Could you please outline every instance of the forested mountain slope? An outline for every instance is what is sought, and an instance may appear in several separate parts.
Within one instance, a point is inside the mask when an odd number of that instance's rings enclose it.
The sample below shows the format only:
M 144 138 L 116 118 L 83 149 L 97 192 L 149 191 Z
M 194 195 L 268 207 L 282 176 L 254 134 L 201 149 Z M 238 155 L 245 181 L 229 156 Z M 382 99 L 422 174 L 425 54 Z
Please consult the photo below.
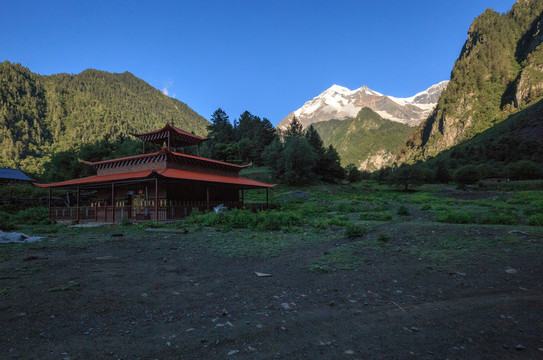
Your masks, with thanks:
M 127 72 L 118 74 L 89 69 L 77 75 L 63 74 L 44 76 L 33 73 L 23 66 L 6 61 L 0 64 L 0 167 L 15 167 L 34 174 L 40 174 L 53 152 L 70 150 L 82 144 L 91 143 L 105 139 L 116 139 L 131 132 L 139 132 L 157 129 L 168 123 L 200 135 L 206 135 L 209 122 L 194 111 L 181 101 L 168 97 L 142 80 Z
M 386 165 L 391 161 L 396 153 L 415 128 L 409 125 L 384 119 L 378 114 L 366 106 L 359 111 L 356 117 L 344 120 L 333 120 L 318 122 L 313 124 L 326 146 L 333 145 L 337 150 L 341 158 L 342 165 L 354 164 L 358 168 L 369 171 L 377 170 Z
M 398 154 L 397 159 L 398 163 L 411 163 L 433 157 L 442 151 L 465 141 L 505 120 L 509 116 L 540 100 L 543 96 L 543 8 L 543 0 L 519 0 L 507 14 L 500 14 L 488 9 L 475 20 L 468 31 L 468 38 L 452 71 L 448 87 L 442 94 L 436 108 L 430 117 L 420 125 Z

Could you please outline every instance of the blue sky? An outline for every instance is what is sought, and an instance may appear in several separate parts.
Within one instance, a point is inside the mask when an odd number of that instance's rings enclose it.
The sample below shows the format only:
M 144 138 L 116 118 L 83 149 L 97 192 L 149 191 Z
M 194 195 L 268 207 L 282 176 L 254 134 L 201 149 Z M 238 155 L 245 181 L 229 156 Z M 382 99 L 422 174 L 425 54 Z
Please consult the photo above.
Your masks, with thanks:
M 370 0 L 298 1 L 292 0 L 156 1 L 55 1 L 3 0 L 0 15 L 0 61 L 18 62 L 39 74 L 78 73 L 88 68 L 117 72 L 128 71 L 171 96 L 184 102 L 207 119 L 220 106 L 233 120 L 246 110 L 261 117 L 267 117 L 275 125 L 287 115 L 335 83 L 353 89 L 366 85 L 377 92 L 398 97 L 407 97 L 447 78 L 467 36 L 471 22 L 488 7 L 502 13 L 510 9 L 515 0 Z

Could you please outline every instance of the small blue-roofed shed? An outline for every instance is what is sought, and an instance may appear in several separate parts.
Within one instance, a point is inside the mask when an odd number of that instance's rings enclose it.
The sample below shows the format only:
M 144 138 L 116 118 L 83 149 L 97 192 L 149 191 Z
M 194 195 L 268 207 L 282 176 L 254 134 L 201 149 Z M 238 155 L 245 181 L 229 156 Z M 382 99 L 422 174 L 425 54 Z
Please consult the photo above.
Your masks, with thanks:
M 5 184 L 5 183 L 18 182 L 33 182 L 34 180 L 29 177 L 23 172 L 20 170 L 16 169 L 0 168 L 0 183 Z

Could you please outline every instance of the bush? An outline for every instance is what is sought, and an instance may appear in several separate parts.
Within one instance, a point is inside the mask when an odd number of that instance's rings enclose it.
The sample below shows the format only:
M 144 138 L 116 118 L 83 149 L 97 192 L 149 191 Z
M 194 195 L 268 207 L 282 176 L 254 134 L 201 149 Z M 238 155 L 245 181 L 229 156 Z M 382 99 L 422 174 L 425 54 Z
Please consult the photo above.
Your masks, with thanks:
M 320 229 L 326 229 L 332 226 L 344 226 L 346 225 L 346 221 L 345 217 L 341 216 L 332 216 L 334 217 L 323 218 L 319 218 L 313 222 L 313 226 Z
M 358 225 L 353 224 L 349 224 L 345 229 L 345 236 L 351 238 L 360 237 L 364 235 L 367 231 L 366 227 Z
M 121 220 L 119 224 L 121 226 L 128 226 L 132 225 L 132 223 L 130 219 L 128 217 L 124 216 Z
M 527 220 L 527 224 L 533 226 L 543 226 L 543 213 L 539 213 L 537 214 L 531 215 Z
M 291 211 L 284 211 L 270 210 L 253 213 L 249 210 L 243 209 L 234 209 L 218 214 L 213 212 L 205 213 L 194 213 L 184 219 L 184 224 L 188 224 L 204 226 L 224 226 L 228 228 L 245 228 L 260 231 L 280 230 L 284 227 L 291 227 L 299 225 L 301 221 L 301 217 L 297 212 Z
M 404 207 L 403 205 L 399 207 L 397 211 L 397 214 L 402 216 L 406 216 L 410 214 L 409 210 L 405 205 Z
M 392 215 L 388 213 L 361 213 L 360 216 L 360 220 L 379 221 L 388 221 L 392 220 Z
M 10 214 L 3 211 L 0 211 L 0 230 L 3 231 L 10 231 L 15 229 L 16 227 L 13 221 L 13 216 Z
M 467 184 L 473 184 L 477 182 L 480 178 L 479 169 L 474 165 L 464 165 L 456 170 L 453 175 L 453 180 L 458 183 L 466 185 Z
M 511 179 L 516 180 L 526 180 L 539 179 L 543 177 L 543 170 L 540 164 L 532 161 L 526 160 L 522 160 L 514 163 L 509 164 L 506 169 L 508 175 Z
M 387 234 L 383 232 L 379 233 L 378 237 L 378 241 L 385 243 L 389 241 L 390 240 L 390 236 Z
M 39 224 L 52 224 L 53 222 L 49 217 L 49 213 L 48 208 L 44 207 L 35 207 L 31 208 L 28 208 L 20 211 L 13 216 L 13 221 L 18 224 L 32 225 Z
M 497 214 L 489 214 L 485 215 L 481 220 L 481 223 L 485 224 L 508 225 L 513 225 L 518 224 L 518 220 L 515 216 L 507 214 L 501 213 Z
M 464 211 L 458 211 L 452 210 L 454 211 L 449 211 L 437 214 L 436 219 L 437 222 L 449 223 L 462 224 L 474 223 L 474 217 L 471 213 Z

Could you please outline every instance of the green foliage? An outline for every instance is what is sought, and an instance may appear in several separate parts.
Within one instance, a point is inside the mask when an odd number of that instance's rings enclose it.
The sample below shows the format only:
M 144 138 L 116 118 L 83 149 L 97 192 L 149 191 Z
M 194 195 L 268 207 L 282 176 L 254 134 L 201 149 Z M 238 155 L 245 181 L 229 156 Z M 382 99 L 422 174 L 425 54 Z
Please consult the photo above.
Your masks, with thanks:
M 0 230 L 3 231 L 8 231 L 13 230 L 16 228 L 12 214 L 2 211 L 0 211 Z
M 509 177 L 513 180 L 529 180 L 543 178 L 543 169 L 542 164 L 527 160 L 523 160 L 511 163 L 507 166 L 506 171 Z
M 354 224 L 351 223 L 346 226 L 345 231 L 345 236 L 349 238 L 353 238 L 360 237 L 364 235 L 368 232 L 368 230 L 365 226 Z
M 452 178 L 444 162 L 440 161 L 441 162 L 438 162 L 434 177 L 434 180 L 439 183 L 443 183 L 444 184 L 450 182 Z
M 78 148 L 82 144 L 92 143 L 106 139 L 117 139 L 132 132 L 141 132 L 155 130 L 164 126 L 166 122 L 205 137 L 208 122 L 183 103 L 175 99 L 166 96 L 156 89 L 129 73 L 117 74 L 94 70 L 86 70 L 76 75 L 63 74 L 43 76 L 32 73 L 26 67 L 6 61 L 0 64 L 0 167 L 8 167 L 19 168 L 30 174 L 39 175 L 53 154 Z
M 244 228 L 259 231 L 265 231 L 280 230 L 286 227 L 292 227 L 300 224 L 301 218 L 300 214 L 293 211 L 283 211 L 271 210 L 258 212 L 254 213 L 248 210 L 242 209 L 232 209 L 232 210 L 220 213 L 211 212 L 207 213 L 193 213 L 183 221 L 185 224 L 209 227 Z
M 419 185 L 430 181 L 432 177 L 432 172 L 425 166 L 421 164 L 417 164 L 413 165 L 404 165 L 394 170 L 388 177 L 388 181 L 392 183 L 402 185 L 405 191 L 409 190 L 409 185 Z
M 397 213 L 398 215 L 405 216 L 409 215 L 410 213 L 409 209 L 405 206 L 404 207 L 403 205 L 398 208 Z
M 518 1 L 510 12 L 500 14 L 492 10 L 487 10 L 473 21 L 468 33 L 468 37 L 452 70 L 450 82 L 442 94 L 434 113 L 420 126 L 401 151 L 402 157 L 409 162 L 427 159 L 452 145 L 462 143 L 485 131 L 498 125 L 509 116 L 540 100 L 543 95 L 540 88 L 541 78 L 541 62 L 543 51 L 539 46 L 541 39 L 538 35 L 543 5 L 542 1 Z M 501 134 L 520 143 L 524 142 L 527 133 L 538 134 L 540 131 L 517 131 L 508 134 L 503 128 Z M 496 151 L 506 157 L 517 157 L 520 155 L 502 148 L 503 150 L 481 147 L 476 156 Z M 541 152 L 536 148 L 531 148 L 532 152 Z M 497 145 L 498 141 L 492 141 Z
M 392 155 L 396 153 L 405 142 L 408 137 L 412 134 L 415 128 L 407 125 L 381 118 L 379 115 L 369 108 L 362 108 L 355 118 L 342 120 L 333 120 L 314 123 L 313 125 L 315 129 L 320 135 L 325 146 L 332 145 L 337 151 L 343 165 L 354 164 L 358 167 L 364 160 L 379 152 Z M 369 171 L 377 170 L 372 166 L 370 166 Z
M 333 217 L 320 218 L 316 219 L 312 224 L 315 228 L 322 229 L 326 229 L 332 226 L 337 226 L 342 227 L 347 225 L 347 223 L 346 219 L 342 216 L 331 216 Z
M 360 220 L 379 221 L 388 221 L 392 220 L 392 215 L 386 212 L 383 213 L 379 212 L 367 212 L 365 213 L 361 213 L 359 217 Z
M 127 216 L 123 217 L 119 223 L 120 226 L 130 226 L 132 225 L 132 221 L 127 217 L 125 217 Z
M 485 215 L 480 221 L 480 223 L 485 224 L 508 225 L 514 225 L 518 224 L 518 218 L 512 214 L 508 214 L 499 212 L 500 213 L 490 213 Z
M 12 219 L 17 224 L 24 224 L 28 225 L 41 224 L 51 224 L 52 221 L 49 216 L 48 208 L 44 207 L 31 207 L 24 210 L 22 210 L 15 214 Z
M 377 240 L 384 243 L 385 243 L 389 241 L 390 240 L 390 236 L 386 233 L 382 232 L 378 234 Z
M 323 255 L 316 263 L 311 265 L 310 270 L 317 273 L 325 273 L 337 270 L 351 270 L 355 268 L 360 262 L 360 258 L 353 253 L 353 246 L 345 245 L 331 250 Z
M 438 222 L 448 223 L 461 224 L 466 224 L 475 223 L 475 219 L 472 213 L 462 210 L 450 210 L 444 212 L 438 213 L 434 219 Z
M 349 183 L 354 183 L 362 180 L 363 176 L 363 174 L 352 162 L 345 167 L 345 171 L 346 179 L 347 179 Z
M 463 166 L 459 168 L 454 172 L 453 177 L 454 181 L 461 184 L 473 184 L 479 180 L 480 178 L 479 170 L 477 166 L 468 164 Z
M 302 125 L 296 117 L 294 116 L 287 128 L 284 132 L 284 134 L 283 134 L 285 138 L 292 137 L 298 137 L 303 135 L 303 133 L 302 129 L 303 129 Z
M 538 213 L 530 216 L 527 220 L 527 224 L 533 226 L 543 226 L 543 213 Z

